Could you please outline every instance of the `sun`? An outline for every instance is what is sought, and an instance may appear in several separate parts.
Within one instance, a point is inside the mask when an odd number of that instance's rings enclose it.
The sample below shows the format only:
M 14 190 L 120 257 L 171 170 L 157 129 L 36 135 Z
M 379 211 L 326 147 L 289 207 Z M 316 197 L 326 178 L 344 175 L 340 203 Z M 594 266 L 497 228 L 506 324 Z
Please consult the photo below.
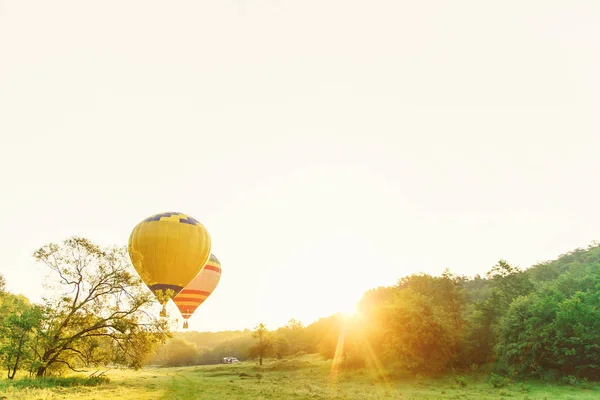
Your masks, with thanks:
M 343 316 L 348 317 L 346 318 L 355 316 L 358 312 L 358 302 L 348 302 L 346 306 L 341 307 L 340 311 L 339 311 Z

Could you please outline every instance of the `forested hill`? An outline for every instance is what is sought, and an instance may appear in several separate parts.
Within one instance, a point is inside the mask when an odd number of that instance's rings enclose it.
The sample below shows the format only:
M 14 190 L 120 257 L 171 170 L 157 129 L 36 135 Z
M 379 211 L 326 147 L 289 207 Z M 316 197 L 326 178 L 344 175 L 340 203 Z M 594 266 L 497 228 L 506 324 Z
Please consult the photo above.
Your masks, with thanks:
M 168 341 L 165 345 L 158 348 L 154 356 L 149 359 L 148 364 L 168 366 L 193 365 L 204 364 L 214 364 L 220 362 L 222 357 L 230 356 L 245 359 L 248 355 L 248 351 L 252 344 L 252 333 L 249 329 L 242 331 L 204 332 L 191 331 L 187 332 L 175 332 L 172 339 Z
M 514 376 L 526 376 L 548 380 L 563 379 L 600 379 L 600 245 L 595 243 L 586 249 L 577 249 L 552 260 L 522 270 L 501 259 L 483 276 L 467 277 L 454 275 L 448 270 L 441 276 L 417 274 L 401 278 L 396 285 L 367 290 L 359 304 L 360 314 L 350 319 L 335 314 L 305 327 L 292 319 L 288 325 L 271 332 L 267 343 L 254 341 L 251 331 L 208 333 L 178 333 L 150 362 L 166 365 L 184 365 L 216 363 L 224 356 L 234 356 L 242 359 L 253 358 L 262 347 L 270 356 L 283 357 L 299 353 L 319 353 L 326 359 L 334 357 L 339 338 L 343 335 L 343 345 L 339 353 L 342 365 L 348 368 L 367 366 L 377 361 L 381 365 L 415 373 L 437 373 L 452 369 L 490 368 L 496 373 Z
M 532 281 L 537 282 L 551 281 L 557 279 L 561 274 L 570 272 L 579 273 L 587 273 L 594 269 L 597 271 L 600 267 L 600 243 L 594 243 L 586 249 L 582 248 L 576 249 L 566 254 L 560 256 L 558 259 L 538 264 L 527 269 L 526 272 Z
M 198 348 L 212 348 L 224 342 L 233 341 L 240 338 L 249 337 L 252 332 L 248 329 L 241 331 L 240 330 L 234 331 L 208 332 L 189 331 L 178 333 L 177 336 L 185 340 L 196 344 Z

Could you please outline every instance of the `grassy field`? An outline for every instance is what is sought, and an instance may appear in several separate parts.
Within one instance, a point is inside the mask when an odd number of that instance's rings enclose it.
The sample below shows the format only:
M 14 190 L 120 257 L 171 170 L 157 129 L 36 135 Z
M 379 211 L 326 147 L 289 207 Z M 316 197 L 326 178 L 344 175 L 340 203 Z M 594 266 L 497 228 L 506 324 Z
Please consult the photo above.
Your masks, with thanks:
M 377 372 L 364 370 L 331 374 L 331 362 L 320 361 L 317 357 L 309 355 L 294 359 L 267 362 L 261 367 L 255 363 L 177 368 L 146 368 L 140 371 L 114 370 L 107 373 L 110 382 L 95 386 L 58 387 L 48 381 L 50 387 L 40 388 L 23 387 L 0 380 L 0 400 L 94 399 L 146 399 L 150 400 L 191 399 L 353 399 L 359 400 L 378 399 L 502 399 L 591 400 L 600 398 L 600 386 L 593 385 L 586 389 L 577 387 L 549 385 L 531 382 L 515 382 L 501 388 L 493 388 L 486 376 L 453 377 L 449 376 L 439 379 L 384 379 Z

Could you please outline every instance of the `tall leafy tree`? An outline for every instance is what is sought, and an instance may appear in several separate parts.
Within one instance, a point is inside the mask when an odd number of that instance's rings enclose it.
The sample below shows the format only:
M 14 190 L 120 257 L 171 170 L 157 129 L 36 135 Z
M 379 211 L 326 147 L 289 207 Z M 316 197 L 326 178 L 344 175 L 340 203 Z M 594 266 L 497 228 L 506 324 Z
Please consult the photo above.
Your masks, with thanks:
M 540 285 L 534 293 L 515 299 L 501 320 L 499 332 L 498 352 L 500 359 L 499 367 L 511 374 L 523 376 L 556 377 L 572 375 L 596 380 L 600 379 L 600 270 L 596 264 L 588 268 L 582 267 L 564 274 L 554 281 Z
M 500 319 L 508 309 L 513 300 L 520 296 L 528 295 L 533 289 L 533 284 L 526 273 L 517 267 L 513 266 L 504 260 L 500 260 L 486 275 L 487 279 L 485 284 L 489 289 L 487 296 L 482 300 L 475 300 L 469 316 L 469 331 L 467 335 L 467 340 L 470 353 L 466 357 L 476 364 L 483 364 L 495 361 L 496 355 L 494 349 L 498 339 L 498 326 Z
M 30 304 L 27 298 L 21 295 L 15 295 L 5 291 L 3 286 L 0 291 L 0 361 L 2 365 L 7 371 L 7 378 L 12 380 L 15 376 L 17 371 L 24 366 L 31 366 L 33 359 L 32 344 L 36 328 L 40 325 L 42 314 L 41 310 L 39 306 Z M 0 284 L 4 284 L 3 279 Z
M 259 356 L 259 365 L 263 365 L 263 359 L 274 346 L 274 342 L 272 333 L 268 329 L 264 323 L 259 323 L 254 329 L 253 336 L 256 340 L 255 344 L 250 351 L 252 356 Z
M 8 316 L 0 322 L 0 335 L 3 339 L 0 348 L 0 353 L 3 357 L 3 363 L 7 370 L 7 378 L 12 380 L 15 376 L 17 371 L 24 365 L 30 366 L 34 360 L 34 354 L 31 347 L 38 329 L 42 320 L 43 314 L 42 309 L 36 305 L 30 305 L 27 301 L 16 302 L 16 306 Z
M 146 289 L 130 263 L 125 247 L 100 247 L 85 238 L 72 237 L 59 244 L 50 243 L 37 250 L 34 254 L 35 259 L 48 267 L 56 283 L 49 287 L 52 294 L 45 299 L 45 316 L 37 339 L 37 376 L 43 376 L 51 368 L 62 366 L 74 370 L 85 366 L 115 363 L 138 368 L 157 344 L 163 342 L 170 335 L 167 321 L 159 319 L 149 312 L 154 303 L 151 292 Z

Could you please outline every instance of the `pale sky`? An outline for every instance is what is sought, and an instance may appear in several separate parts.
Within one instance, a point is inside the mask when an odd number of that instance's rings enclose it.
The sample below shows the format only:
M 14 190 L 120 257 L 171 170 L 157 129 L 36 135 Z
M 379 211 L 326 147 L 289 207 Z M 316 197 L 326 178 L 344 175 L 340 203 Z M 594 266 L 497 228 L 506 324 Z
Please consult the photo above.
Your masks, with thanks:
M 79 234 L 103 245 L 125 245 L 135 224 L 153 213 L 172 210 L 188 213 L 204 224 L 213 238 L 213 252 L 222 262 L 223 274 L 218 288 L 190 320 L 190 330 L 250 329 L 262 320 L 274 329 L 293 317 L 307 323 L 351 307 L 367 289 L 390 284 L 413 272 L 441 273 L 446 266 L 463 275 L 483 274 L 502 258 L 523 268 L 600 239 L 600 3 L 596 1 L 228 1 L 0 1 L 0 269 L 11 291 L 39 300 L 44 267 L 32 261 L 35 248 Z

